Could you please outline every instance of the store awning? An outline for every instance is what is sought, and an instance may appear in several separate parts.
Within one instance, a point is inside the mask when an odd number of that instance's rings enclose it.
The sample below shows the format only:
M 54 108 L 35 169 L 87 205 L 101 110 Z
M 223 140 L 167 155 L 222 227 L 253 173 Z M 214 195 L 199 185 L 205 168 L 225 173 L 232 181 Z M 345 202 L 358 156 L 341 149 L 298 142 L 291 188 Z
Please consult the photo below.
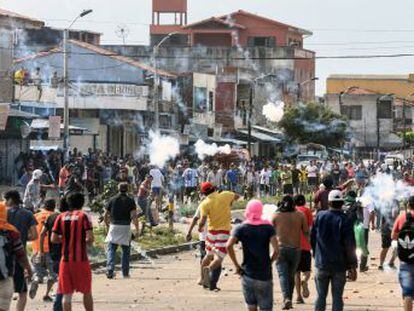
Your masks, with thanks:
M 251 136 L 255 139 L 261 142 L 282 143 L 282 139 L 263 133 L 256 130 L 252 130 L 251 132 Z M 246 130 L 242 129 L 244 130 L 239 130 L 236 132 L 240 133 L 245 136 L 248 136 L 248 130 Z
M 32 121 L 31 128 L 34 130 L 39 130 L 48 129 L 49 127 L 49 120 L 47 119 L 36 119 Z M 69 124 L 69 129 L 70 131 L 81 132 L 88 132 L 88 129 L 81 127 L 70 125 Z M 64 128 L 64 126 L 61 122 L 60 127 L 61 130 L 65 129 Z

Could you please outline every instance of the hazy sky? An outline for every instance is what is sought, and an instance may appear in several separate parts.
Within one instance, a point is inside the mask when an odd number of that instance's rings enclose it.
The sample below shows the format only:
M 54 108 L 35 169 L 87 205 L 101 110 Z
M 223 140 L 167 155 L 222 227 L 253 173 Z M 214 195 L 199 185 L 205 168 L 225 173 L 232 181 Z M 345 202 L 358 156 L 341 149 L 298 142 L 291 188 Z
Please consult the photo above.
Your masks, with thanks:
M 305 41 L 305 47 L 316 51 L 318 56 L 414 53 L 414 1 L 410 0 L 303 0 L 189 0 L 189 22 L 220 14 L 242 9 L 313 31 L 314 35 Z M 151 0 L 0 0 L 0 7 L 41 19 L 51 26 L 63 27 L 84 8 L 90 8 L 94 10 L 93 14 L 78 22 L 74 27 L 103 32 L 102 43 L 121 43 L 122 39 L 117 36 L 116 30 L 119 25 L 125 25 L 129 29 L 128 44 L 144 44 L 148 42 L 148 25 L 151 20 Z M 402 57 L 404 58 L 371 59 L 317 60 L 317 76 L 321 79 L 317 83 L 317 94 L 323 94 L 325 89 L 325 80 L 329 74 L 340 73 L 360 73 L 397 74 L 414 72 L 414 57 Z

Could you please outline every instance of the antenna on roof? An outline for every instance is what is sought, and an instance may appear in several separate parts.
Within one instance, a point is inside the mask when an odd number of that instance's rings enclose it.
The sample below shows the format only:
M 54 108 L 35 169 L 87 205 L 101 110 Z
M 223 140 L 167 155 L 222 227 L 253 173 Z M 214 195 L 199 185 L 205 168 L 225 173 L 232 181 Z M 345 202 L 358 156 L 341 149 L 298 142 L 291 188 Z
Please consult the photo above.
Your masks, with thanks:
M 122 24 L 120 25 L 118 25 L 115 31 L 116 35 L 123 40 L 123 45 L 126 45 L 126 41 L 128 36 L 130 32 L 129 28 L 126 25 Z

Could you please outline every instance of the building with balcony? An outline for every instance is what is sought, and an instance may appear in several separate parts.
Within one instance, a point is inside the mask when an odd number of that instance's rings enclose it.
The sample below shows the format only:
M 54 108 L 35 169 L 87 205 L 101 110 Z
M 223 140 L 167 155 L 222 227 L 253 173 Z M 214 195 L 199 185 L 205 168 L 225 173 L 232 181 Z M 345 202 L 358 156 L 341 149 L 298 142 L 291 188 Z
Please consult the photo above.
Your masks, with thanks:
M 147 65 L 91 44 L 74 40 L 69 40 L 68 47 L 69 54 L 68 69 L 70 120 L 70 125 L 88 129 L 89 135 L 71 138 L 72 145 L 83 151 L 90 147 L 99 149 L 117 155 L 132 154 L 140 148 L 142 139 L 146 137 L 149 129 L 154 125 L 153 88 L 153 79 L 155 72 L 161 80 L 159 93 L 160 97 L 160 129 L 170 132 L 174 132 L 176 128 L 175 109 L 173 102 L 172 86 L 175 82 L 176 75 L 162 70 L 157 70 Z M 63 74 L 63 54 L 60 46 L 51 50 L 15 60 L 15 70 L 23 68 L 30 73 L 28 79 L 22 83 L 13 85 L 15 97 L 14 106 L 23 111 L 46 117 L 55 115 L 63 117 L 64 100 L 62 80 Z
M 367 147 L 375 147 L 379 144 L 381 148 L 389 148 L 399 146 L 403 146 L 405 142 L 401 138 L 401 133 L 413 130 L 413 109 L 412 109 L 414 97 L 414 74 L 398 75 L 376 75 L 368 74 L 364 75 L 344 74 L 336 74 L 328 77 L 327 82 L 327 92 L 326 97 L 329 105 L 339 111 L 339 97 L 343 98 L 344 107 L 343 114 L 347 115 L 354 133 L 358 142 L 356 145 Z M 385 103 L 376 104 L 378 98 L 383 98 L 392 95 L 387 97 L 394 100 L 385 100 Z M 346 102 L 347 100 L 352 102 L 351 106 L 348 110 Z M 377 110 L 379 122 L 377 122 Z M 400 132 L 399 136 L 395 135 Z
M 10 72 L 10 68 L 12 67 L 15 50 L 15 33 L 16 29 L 24 28 L 27 29 L 38 29 L 44 26 L 44 22 L 13 12 L 6 10 L 0 8 L 0 102 L 10 102 L 12 98 L 12 80 Z
M 347 117 L 349 124 L 351 145 L 359 149 L 371 150 L 375 149 L 388 150 L 403 147 L 404 145 L 403 133 L 413 131 L 414 102 L 391 94 L 381 93 L 370 90 L 357 87 L 351 87 L 345 92 L 337 94 L 332 93 L 326 94 L 325 101 L 328 106 L 334 111 Z
M 299 97 L 306 102 L 315 100 L 315 87 L 313 78 L 315 77 L 315 52 L 304 49 L 304 39 L 313 34 L 306 30 L 241 10 L 220 16 L 208 18 L 188 24 L 187 0 L 153 0 L 152 23 L 149 28 L 151 46 L 133 45 L 112 45 L 104 47 L 120 54 L 130 56 L 148 64 L 156 63 L 156 67 L 182 75 L 194 72 L 194 88 L 189 86 L 191 96 L 183 96 L 190 120 L 210 123 L 214 120 L 214 128 L 221 127 L 223 135 L 230 134 L 242 126 L 246 127 L 247 105 L 250 99 L 250 92 L 252 88 L 255 95 L 253 114 L 254 124 L 266 127 L 266 121 L 262 115 L 262 107 L 275 97 L 289 105 L 296 103 Z M 213 95 L 209 91 L 196 93 L 198 87 L 197 82 L 201 74 L 206 74 L 202 79 L 215 80 L 216 91 Z M 205 98 L 199 101 L 214 105 L 215 110 L 197 111 L 198 104 L 194 107 L 194 102 L 203 93 Z M 251 83 L 254 79 L 270 74 L 274 76 L 263 83 Z M 297 96 L 299 87 L 301 95 Z M 215 99 L 209 101 L 212 95 Z

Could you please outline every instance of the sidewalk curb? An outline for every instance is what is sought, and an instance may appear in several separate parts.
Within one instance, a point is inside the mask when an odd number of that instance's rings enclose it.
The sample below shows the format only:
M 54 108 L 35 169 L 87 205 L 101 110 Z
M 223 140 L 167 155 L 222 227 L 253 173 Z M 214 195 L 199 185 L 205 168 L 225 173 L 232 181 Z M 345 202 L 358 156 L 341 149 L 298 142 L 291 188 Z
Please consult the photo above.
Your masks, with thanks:
M 161 256 L 166 255 L 173 254 L 185 251 L 193 250 L 194 249 L 198 246 L 200 242 L 189 242 L 191 243 L 186 243 L 178 245 L 169 246 L 161 248 L 146 251 L 146 255 L 151 258 L 157 258 L 157 256 Z M 102 260 L 100 261 L 91 263 L 90 265 L 92 270 L 95 270 L 99 268 L 107 266 L 106 265 L 106 260 Z M 144 259 L 144 256 L 135 253 L 130 256 L 130 260 L 133 261 Z M 117 264 L 119 264 L 118 260 L 117 259 Z

